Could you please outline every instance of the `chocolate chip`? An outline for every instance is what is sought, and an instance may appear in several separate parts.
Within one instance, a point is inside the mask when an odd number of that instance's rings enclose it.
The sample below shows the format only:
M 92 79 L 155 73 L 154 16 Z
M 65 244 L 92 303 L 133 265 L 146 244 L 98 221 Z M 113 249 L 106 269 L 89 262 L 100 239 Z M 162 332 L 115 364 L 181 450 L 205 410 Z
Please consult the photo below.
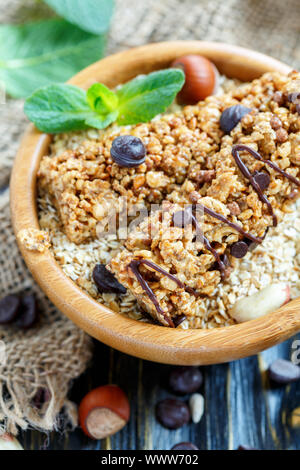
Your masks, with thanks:
M 242 258 L 247 254 L 248 250 L 248 244 L 244 241 L 238 241 L 232 245 L 230 251 L 232 256 L 236 258 Z
M 174 227 L 183 228 L 191 224 L 192 224 L 193 218 L 193 216 L 191 210 L 185 209 L 187 210 L 178 211 L 174 213 L 172 219 Z
M 186 316 L 183 314 L 181 315 L 176 316 L 178 317 L 173 318 L 173 322 L 175 327 L 177 327 L 186 320 Z
M 257 183 L 262 191 L 268 188 L 270 184 L 270 176 L 268 173 L 264 172 L 255 172 L 253 176 L 254 181 Z
M 17 316 L 21 303 L 19 296 L 15 295 L 9 295 L 1 299 L 0 304 L 0 325 L 8 324 L 13 322 Z
M 124 135 L 118 137 L 114 139 L 111 149 L 111 157 L 119 166 L 124 167 L 131 168 L 136 167 L 140 165 L 145 162 L 146 150 L 145 146 L 140 138 L 129 135 Z
M 97 264 L 93 271 L 93 279 L 100 293 L 109 293 L 126 294 L 126 288 L 121 284 L 117 280 L 113 274 L 106 268 L 104 264 Z
M 165 427 L 169 429 L 177 429 L 187 424 L 190 420 L 190 412 L 188 406 L 183 402 L 177 399 L 168 398 L 159 402 L 156 406 L 156 417 L 160 424 Z
M 182 442 L 173 446 L 171 450 L 199 450 L 199 448 L 192 443 L 190 442 Z
M 232 131 L 245 115 L 249 114 L 252 110 L 249 108 L 242 105 L 235 105 L 225 109 L 222 114 L 220 120 L 220 126 L 223 131 L 227 134 L 228 134 Z
M 258 450 L 256 449 L 255 449 L 249 446 L 245 445 L 240 445 L 237 450 L 245 451 Z
M 203 382 L 203 377 L 201 371 L 196 367 L 181 366 L 183 367 L 176 367 L 171 370 L 169 377 L 169 385 L 172 391 L 176 393 L 181 394 L 193 393 L 197 391 L 201 386 Z
M 282 359 L 278 359 L 269 366 L 268 373 L 269 377 L 271 381 L 280 384 L 286 384 L 300 380 L 300 368 L 298 365 L 294 364 L 290 361 Z
M 20 310 L 16 321 L 16 325 L 21 329 L 26 330 L 30 328 L 36 323 L 38 316 L 38 311 L 36 299 L 34 295 L 30 294 L 23 297 L 22 296 Z

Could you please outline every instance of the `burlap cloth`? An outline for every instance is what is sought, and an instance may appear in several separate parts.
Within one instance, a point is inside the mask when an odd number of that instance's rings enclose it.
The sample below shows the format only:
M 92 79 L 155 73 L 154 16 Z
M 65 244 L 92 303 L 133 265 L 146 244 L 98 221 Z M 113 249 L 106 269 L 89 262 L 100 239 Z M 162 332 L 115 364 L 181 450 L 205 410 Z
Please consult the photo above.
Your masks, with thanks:
M 76 410 L 66 398 L 70 382 L 84 371 L 91 356 L 91 340 L 67 319 L 50 303 L 32 280 L 18 252 L 10 222 L 7 186 L 11 169 L 21 136 L 27 124 L 22 111 L 23 101 L 7 99 L 6 105 L 0 105 L 0 266 L 0 297 L 12 292 L 31 291 L 36 293 L 42 313 L 41 322 L 32 330 L 22 334 L 11 328 L 0 328 L 0 339 L 6 343 L 7 360 L 6 365 L 0 365 L 0 420 L 3 424 L 2 428 L 16 433 L 19 428 L 25 429 L 31 427 L 46 431 L 58 427 L 58 412 L 64 407 L 66 411 L 62 427 L 66 426 L 68 421 L 76 422 Z M 300 0 L 117 0 L 117 6 L 109 38 L 108 53 L 149 42 L 177 39 L 198 39 L 228 42 L 255 49 L 271 55 L 292 65 L 298 69 L 300 65 Z M 0 0 L 0 23 L 17 22 L 39 18 L 49 14 L 48 8 L 33 0 Z M 32 399 L 41 388 L 48 388 L 52 399 L 40 411 L 32 406 Z

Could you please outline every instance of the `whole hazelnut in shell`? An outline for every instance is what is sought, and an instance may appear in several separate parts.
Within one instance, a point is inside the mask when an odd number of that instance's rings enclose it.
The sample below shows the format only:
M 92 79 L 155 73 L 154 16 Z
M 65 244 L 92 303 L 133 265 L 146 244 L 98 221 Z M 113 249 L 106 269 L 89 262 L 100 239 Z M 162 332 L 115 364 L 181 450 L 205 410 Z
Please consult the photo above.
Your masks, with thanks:
M 115 434 L 123 428 L 128 422 L 130 414 L 130 407 L 128 399 L 124 392 L 117 385 L 106 385 L 97 388 L 89 392 L 82 400 L 79 407 L 79 419 L 80 425 L 84 433 L 91 438 L 96 439 L 102 439 Z
M 195 104 L 200 101 L 213 94 L 217 91 L 219 79 L 219 74 L 214 64 L 206 58 L 200 55 L 186 55 L 176 59 L 170 66 L 176 68 L 181 68 L 185 74 L 185 84 L 177 97 L 179 104 Z

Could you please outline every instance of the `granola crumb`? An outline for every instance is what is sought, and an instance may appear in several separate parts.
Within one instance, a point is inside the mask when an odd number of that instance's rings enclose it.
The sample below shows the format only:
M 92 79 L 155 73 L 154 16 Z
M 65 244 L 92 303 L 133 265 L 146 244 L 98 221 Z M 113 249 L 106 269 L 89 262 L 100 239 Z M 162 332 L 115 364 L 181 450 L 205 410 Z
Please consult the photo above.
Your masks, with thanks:
M 39 253 L 43 253 L 51 247 L 50 239 L 49 237 L 49 233 L 45 231 L 31 228 L 29 229 L 23 229 L 18 233 L 17 237 L 21 244 L 23 244 L 27 250 L 32 251 L 38 251 Z

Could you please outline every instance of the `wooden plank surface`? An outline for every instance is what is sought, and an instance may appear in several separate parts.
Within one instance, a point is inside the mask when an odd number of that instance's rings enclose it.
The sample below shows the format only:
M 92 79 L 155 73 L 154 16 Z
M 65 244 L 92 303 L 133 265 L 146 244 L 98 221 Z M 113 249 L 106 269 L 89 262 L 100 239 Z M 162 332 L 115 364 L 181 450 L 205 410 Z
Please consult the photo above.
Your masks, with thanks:
M 205 398 L 205 414 L 199 424 L 189 424 L 176 431 L 166 430 L 156 422 L 154 414 L 155 404 L 161 399 L 171 395 L 166 386 L 166 378 L 170 367 L 136 359 L 109 348 L 95 341 L 95 353 L 91 368 L 74 384 L 70 398 L 78 403 L 83 395 L 93 387 L 108 383 L 116 383 L 127 392 L 131 403 L 131 419 L 127 427 L 118 434 L 104 441 L 93 441 L 85 437 L 80 429 L 66 434 L 52 433 L 49 437 L 37 432 L 26 432 L 21 438 L 26 449 L 112 449 L 116 450 L 157 449 L 169 449 L 176 443 L 187 440 L 195 443 L 201 449 L 216 450 L 237 448 L 239 444 L 249 445 L 259 449 L 300 449 L 300 428 L 291 426 L 292 411 L 300 406 L 300 381 L 291 385 L 272 388 L 268 382 L 265 372 L 270 362 L 278 358 L 291 358 L 293 339 L 255 356 L 227 364 L 203 367 L 204 381 L 201 391 Z

